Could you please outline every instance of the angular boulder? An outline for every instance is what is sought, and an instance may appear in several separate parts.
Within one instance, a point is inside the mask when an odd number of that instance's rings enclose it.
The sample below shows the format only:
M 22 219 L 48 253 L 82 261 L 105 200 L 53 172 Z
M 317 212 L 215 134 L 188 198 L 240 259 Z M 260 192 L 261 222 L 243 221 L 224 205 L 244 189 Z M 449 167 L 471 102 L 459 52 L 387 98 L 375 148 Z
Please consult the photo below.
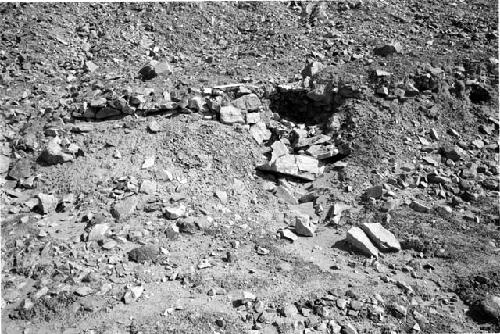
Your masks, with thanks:
M 380 250 L 385 251 L 401 251 L 401 246 L 399 242 L 395 236 L 391 232 L 386 229 L 379 223 L 365 223 L 360 227 L 366 234 L 376 245 Z
M 362 229 L 358 227 L 352 227 L 347 233 L 346 237 L 346 241 L 359 251 L 368 256 L 378 257 L 378 249 L 376 248 Z

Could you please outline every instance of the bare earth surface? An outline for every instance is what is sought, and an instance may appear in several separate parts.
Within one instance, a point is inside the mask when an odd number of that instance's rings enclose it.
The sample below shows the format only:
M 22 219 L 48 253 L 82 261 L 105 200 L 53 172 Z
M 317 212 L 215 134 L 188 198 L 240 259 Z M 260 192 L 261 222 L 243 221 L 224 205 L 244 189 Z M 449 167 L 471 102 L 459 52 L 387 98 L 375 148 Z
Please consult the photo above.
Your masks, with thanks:
M 498 6 L 493 0 L 449 1 L 390 1 L 143 3 L 111 4 L 0 4 L 0 143 L 2 264 L 1 291 L 1 333 L 456 333 L 500 332 L 499 122 L 498 117 Z

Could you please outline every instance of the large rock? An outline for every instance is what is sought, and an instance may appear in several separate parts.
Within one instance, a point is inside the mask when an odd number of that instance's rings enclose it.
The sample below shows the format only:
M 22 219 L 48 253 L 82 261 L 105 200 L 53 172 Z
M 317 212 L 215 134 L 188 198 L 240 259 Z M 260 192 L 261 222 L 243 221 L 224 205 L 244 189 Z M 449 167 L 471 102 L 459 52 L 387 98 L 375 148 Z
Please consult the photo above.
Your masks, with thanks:
M 227 106 L 222 106 L 220 109 L 220 120 L 221 122 L 226 124 L 241 123 L 245 123 L 242 112 L 241 110 L 231 105 Z
M 59 200 L 53 195 L 43 194 L 41 193 L 37 195 L 38 199 L 38 206 L 42 213 L 45 214 L 49 214 L 54 213 L 58 203 L 59 203 Z
M 147 261 L 154 261 L 160 254 L 160 252 L 159 247 L 152 245 L 147 245 L 133 249 L 132 250 L 128 252 L 128 256 L 129 260 L 135 262 L 139 263 L 143 263 Z
M 162 74 L 171 74 L 172 72 L 172 66 L 165 62 L 160 62 L 153 60 L 151 62 L 140 69 L 139 74 L 142 80 L 150 80 Z
M 401 251 L 401 246 L 399 242 L 393 234 L 382 226 L 380 223 L 364 223 L 361 227 L 366 234 L 377 246 L 380 250 L 385 251 L 385 250 L 390 251 Z
M 262 105 L 260 100 L 254 93 L 250 94 L 244 95 L 232 101 L 231 104 L 235 107 L 239 109 L 250 111 L 253 111 L 258 110 L 261 105 Z
M 91 228 L 91 229 L 88 235 L 87 241 L 100 241 L 105 239 L 107 231 L 109 230 L 110 226 L 108 223 L 100 223 L 95 225 Z
M 295 233 L 302 236 L 313 237 L 316 229 L 316 225 L 310 220 L 309 216 L 305 215 L 298 215 L 296 216 L 295 225 Z
M 258 122 L 250 127 L 249 131 L 252 136 L 257 143 L 261 144 L 265 141 L 269 140 L 271 137 L 271 133 L 267 128 L 264 122 Z
M 41 162 L 51 165 L 63 163 L 68 162 L 73 160 L 73 156 L 68 154 L 64 153 L 60 145 L 61 141 L 59 137 L 55 137 L 48 142 L 47 145 L 42 152 L 39 158 Z
M 393 42 L 395 43 L 388 44 L 382 45 L 384 46 L 377 47 L 373 50 L 375 55 L 379 55 L 385 57 L 392 54 L 397 53 L 401 53 L 402 51 L 402 47 L 400 43 L 398 42 Z
M 493 295 L 489 295 L 481 302 L 482 310 L 485 314 L 487 316 L 497 320 L 498 321 L 500 321 L 500 297 L 498 296 Z
M 23 158 L 25 159 L 20 159 L 15 162 L 10 170 L 8 174 L 9 177 L 16 180 L 21 180 L 30 176 L 31 176 L 31 164 L 32 166 L 31 160 Z M 8 163 L 7 166 L 8 168 Z
M 368 237 L 363 231 L 363 230 L 358 227 L 352 227 L 347 233 L 346 237 L 346 241 L 359 251 L 366 255 L 371 256 L 378 257 L 378 251 L 376 247 L 372 243 Z

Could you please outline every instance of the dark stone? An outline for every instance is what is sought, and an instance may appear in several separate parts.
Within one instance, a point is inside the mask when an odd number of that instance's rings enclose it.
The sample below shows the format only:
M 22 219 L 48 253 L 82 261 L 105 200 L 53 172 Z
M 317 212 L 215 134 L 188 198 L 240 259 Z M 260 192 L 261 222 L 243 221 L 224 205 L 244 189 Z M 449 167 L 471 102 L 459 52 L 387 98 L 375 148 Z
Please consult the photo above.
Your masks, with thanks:
M 157 246 L 151 245 L 147 245 L 145 246 L 139 247 L 132 250 L 128 252 L 128 256 L 129 260 L 135 262 L 139 263 L 143 263 L 147 261 L 154 261 L 160 254 L 159 248 Z

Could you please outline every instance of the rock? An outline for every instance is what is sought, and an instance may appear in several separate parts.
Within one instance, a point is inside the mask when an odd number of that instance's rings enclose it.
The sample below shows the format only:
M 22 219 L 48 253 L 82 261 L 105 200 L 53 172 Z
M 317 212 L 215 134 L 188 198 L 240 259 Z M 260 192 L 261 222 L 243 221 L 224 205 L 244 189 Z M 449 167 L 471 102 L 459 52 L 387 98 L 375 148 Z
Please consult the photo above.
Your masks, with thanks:
M 16 161 L 13 165 L 8 174 L 9 177 L 15 180 L 21 180 L 30 176 L 31 176 L 31 168 L 32 164 L 30 160 L 25 158 Z M 7 164 L 7 169 L 8 167 L 8 162 Z
M 107 99 L 103 97 L 99 97 L 101 98 L 95 98 L 89 102 L 91 103 L 89 104 L 91 108 L 104 108 L 107 104 Z
M 393 315 L 398 318 L 403 318 L 407 315 L 407 311 L 406 307 L 403 306 L 398 304 L 395 304 L 391 306 L 391 310 Z
M 76 289 L 75 294 L 77 294 L 79 296 L 86 296 L 92 293 L 92 288 L 88 287 L 81 287 Z
M 310 220 L 309 216 L 305 215 L 297 215 L 295 218 L 295 233 L 302 236 L 313 237 L 316 229 L 316 225 Z
M 387 250 L 390 251 L 401 251 L 401 246 L 399 242 L 393 234 L 382 226 L 380 223 L 363 223 L 361 227 L 362 229 L 370 239 L 374 241 L 378 248 L 383 251 Z
M 253 111 L 254 111 L 258 110 L 261 105 L 262 105 L 260 99 L 255 94 L 251 93 L 251 94 L 244 95 L 232 101 L 231 104 L 235 107 L 242 110 Z
M 138 202 L 138 198 L 135 196 L 131 196 L 116 203 L 112 206 L 111 211 L 112 216 L 118 221 L 123 220 L 130 216 L 135 210 L 137 206 Z
M 149 157 L 145 159 L 144 163 L 142 164 L 141 169 L 147 169 L 153 167 L 155 163 L 155 157 L 153 156 L 154 157 Z
M 458 146 L 445 146 L 441 148 L 441 154 L 447 159 L 449 159 L 456 162 L 457 161 L 465 155 L 465 151 L 461 148 Z
M 243 116 L 241 110 L 231 105 L 227 106 L 222 106 L 220 109 L 220 121 L 225 124 L 241 123 L 245 123 L 244 122 Z
M 165 207 L 164 210 L 164 216 L 168 219 L 174 220 L 185 216 L 186 214 L 186 207 L 182 204 L 181 204 L 177 207 Z
M 93 129 L 93 127 L 91 123 L 77 123 L 72 126 L 71 131 L 75 133 L 87 133 L 92 131 Z
M 326 66 L 319 62 L 311 62 L 307 64 L 306 65 L 302 71 L 302 77 L 304 78 L 308 77 L 312 78 L 313 77 L 318 73 L 322 71 L 325 67 Z
M 215 196 L 220 200 L 222 204 L 226 204 L 228 201 L 228 195 L 226 191 L 215 190 Z
M 329 159 L 330 158 L 337 155 L 339 151 L 335 146 L 331 145 L 323 146 L 325 145 L 313 145 L 308 148 L 306 152 L 310 155 L 319 160 Z
M 281 239 L 285 239 L 289 240 L 293 242 L 297 240 L 298 239 L 297 235 L 290 230 L 288 229 L 283 229 L 279 230 L 279 235 Z
M 139 263 L 143 263 L 147 261 L 154 261 L 160 254 L 160 252 L 159 247 L 152 245 L 147 245 L 136 248 L 135 248 L 128 252 L 128 256 L 129 260 L 135 262 Z
M 439 135 L 437 131 L 438 130 L 436 130 L 433 128 L 431 128 L 430 131 L 430 137 L 434 140 L 439 140 Z
M 371 198 L 378 199 L 382 197 L 383 193 L 383 187 L 382 185 L 378 185 L 367 189 L 364 194 L 364 197 L 368 199 Z
M 157 132 L 161 131 L 161 130 L 160 126 L 156 120 L 151 120 L 153 121 L 149 122 L 148 127 L 149 132 L 153 133 L 157 133 Z
M 188 101 L 188 108 L 189 108 L 197 112 L 202 112 L 206 104 L 206 102 L 204 98 L 200 96 L 193 96 L 195 97 L 191 97 Z
M 37 195 L 38 201 L 38 206 L 42 213 L 45 214 L 49 214 L 54 213 L 56 208 L 59 201 L 55 196 L 41 193 Z
M 107 241 L 102 244 L 102 248 L 108 250 L 112 249 L 117 246 L 117 242 L 114 240 L 109 240 Z
M 248 291 L 243 291 L 241 294 L 240 298 L 238 300 L 242 305 L 246 304 L 249 302 L 253 302 L 256 298 L 256 296 L 252 293 Z
M 342 334 L 358 334 L 357 330 L 356 329 L 352 324 L 348 323 L 344 326 L 342 326 L 341 333 Z
M 111 226 L 107 223 L 100 223 L 93 226 L 90 231 L 87 238 L 87 241 L 100 241 L 105 239 L 106 238 L 106 234 L 110 227 Z
M 44 163 L 49 165 L 53 165 L 68 162 L 73 160 L 73 156 L 65 153 L 62 151 L 62 147 L 60 145 L 61 141 L 59 137 L 55 137 L 48 142 L 47 145 L 42 152 L 39 158 L 40 161 Z
M 261 144 L 265 141 L 269 140 L 271 137 L 271 133 L 263 122 L 258 122 L 250 127 L 249 131 L 250 133 L 257 143 Z
M 91 61 L 87 61 L 86 63 L 85 61 L 85 69 L 86 71 L 91 73 L 95 72 L 98 68 L 98 66 Z
M 155 60 L 152 60 L 151 62 L 143 67 L 139 70 L 139 75 L 142 80 L 150 80 L 158 76 L 158 75 L 167 74 L 171 74 L 172 72 L 172 66 L 165 62 L 159 62 Z
M 255 124 L 260 122 L 260 113 L 247 113 L 246 116 L 246 123 L 249 124 Z
M 494 178 L 489 178 L 482 181 L 481 185 L 486 189 L 492 191 L 498 191 L 499 189 L 499 183 L 498 179 Z
M 165 234 L 168 239 L 174 240 L 178 238 L 180 231 L 179 226 L 178 228 L 177 224 L 173 223 L 168 225 L 165 230 Z
M 347 232 L 346 241 L 365 255 L 377 257 L 378 255 L 378 251 L 376 247 L 372 243 L 365 233 L 358 227 L 353 227 Z
M 498 322 L 500 319 L 500 296 L 492 295 L 488 295 L 487 297 L 482 300 L 481 305 L 482 310 L 486 316 L 497 320 Z
M 3 174 L 9 171 L 9 167 L 10 161 L 9 157 L 2 155 L 0 155 L 0 174 Z
M 151 180 L 145 180 L 141 183 L 140 188 L 140 192 L 150 195 L 155 193 L 157 188 L 157 185 L 155 181 Z
M 294 205 L 298 204 L 298 201 L 293 194 L 293 192 L 287 187 L 283 186 L 279 186 L 275 188 L 275 195 L 285 201 L 286 203 Z
M 379 55 L 385 57 L 392 54 L 397 53 L 401 53 L 402 51 L 402 47 L 400 43 L 398 42 L 392 42 L 394 43 L 384 45 L 376 48 L 374 49 L 374 53 L 375 55 Z
M 125 304 L 129 304 L 135 301 L 141 297 L 144 291 L 144 287 L 142 286 L 132 286 L 134 287 L 129 287 L 128 289 L 124 295 L 123 300 Z
M 270 162 L 260 166 L 258 168 L 262 170 L 272 171 L 287 175 L 289 175 L 308 180 L 313 180 L 319 175 L 323 173 L 323 168 L 320 168 L 318 160 L 314 158 L 309 156 L 299 155 L 291 155 L 287 153 L 278 157 L 274 162 Z M 275 152 L 273 149 L 273 158 L 270 160 L 273 161 Z
M 430 212 L 430 208 L 421 203 L 417 201 L 412 201 L 409 206 L 412 209 L 418 212 L 422 213 L 426 213 Z

